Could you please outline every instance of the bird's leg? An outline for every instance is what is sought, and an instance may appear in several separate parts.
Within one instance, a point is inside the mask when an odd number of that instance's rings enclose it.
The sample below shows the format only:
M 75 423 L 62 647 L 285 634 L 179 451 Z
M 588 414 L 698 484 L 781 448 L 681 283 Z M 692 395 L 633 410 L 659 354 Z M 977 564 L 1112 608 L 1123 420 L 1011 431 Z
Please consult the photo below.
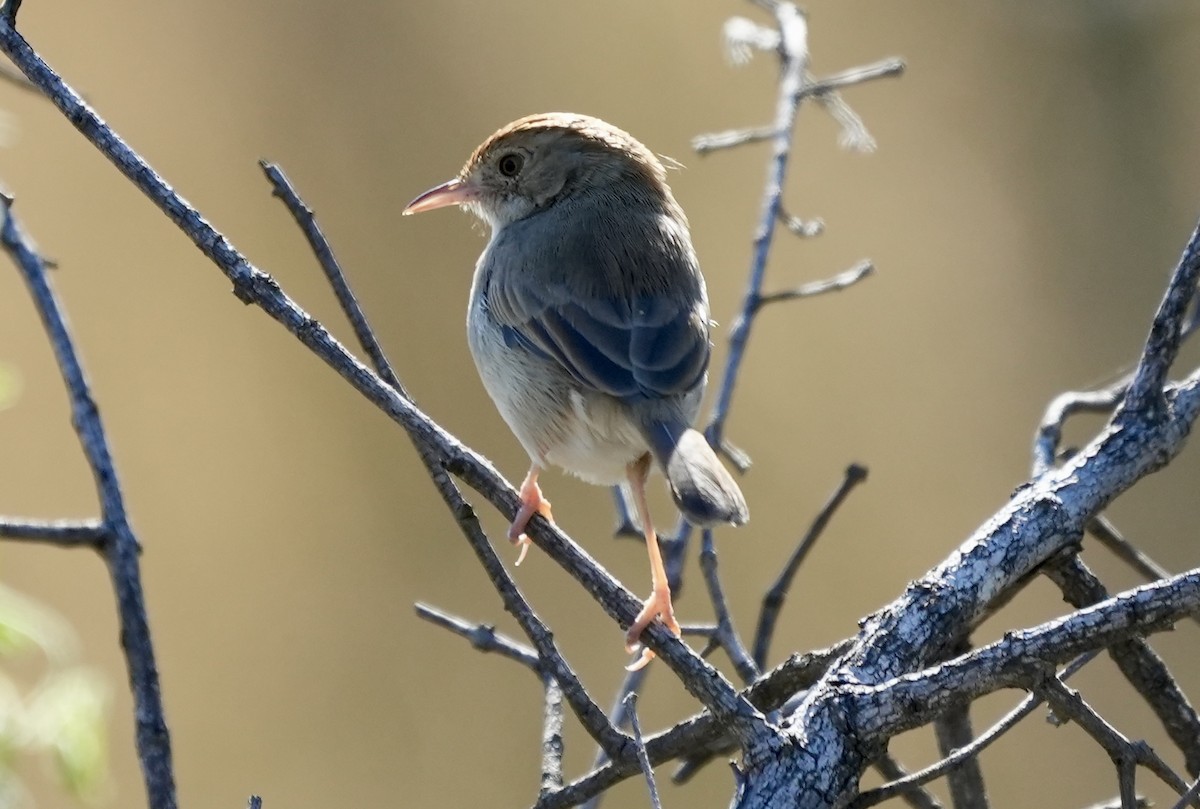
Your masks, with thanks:
M 542 470 L 541 466 L 535 463 L 530 468 L 519 490 L 519 495 L 521 504 L 508 531 L 508 539 L 515 545 L 519 545 L 520 549 L 516 565 L 520 565 L 525 557 L 531 542 L 525 532 L 529 521 L 536 512 L 552 523 L 551 503 L 544 498 L 537 482 L 538 476 Z
M 626 638 L 627 650 L 631 653 L 641 650 L 641 657 L 627 668 L 632 672 L 648 664 L 654 657 L 655 653 L 638 642 L 642 631 L 658 616 L 665 626 L 678 637 L 682 632 L 674 614 L 669 585 L 656 533 L 651 520 L 645 494 L 645 483 L 650 469 L 650 455 L 646 455 L 628 466 L 627 471 L 634 502 L 645 536 L 651 569 L 652 593 L 645 601 L 641 610 L 628 630 Z

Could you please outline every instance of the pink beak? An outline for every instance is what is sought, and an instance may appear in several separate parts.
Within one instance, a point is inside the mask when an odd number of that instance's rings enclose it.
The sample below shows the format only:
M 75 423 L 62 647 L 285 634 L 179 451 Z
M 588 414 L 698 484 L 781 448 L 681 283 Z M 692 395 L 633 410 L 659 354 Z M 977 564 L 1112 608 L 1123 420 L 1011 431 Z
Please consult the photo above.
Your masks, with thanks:
M 421 194 L 411 201 L 402 212 L 402 215 L 408 215 L 453 205 L 458 205 L 472 201 L 478 196 L 475 188 L 456 177 Z

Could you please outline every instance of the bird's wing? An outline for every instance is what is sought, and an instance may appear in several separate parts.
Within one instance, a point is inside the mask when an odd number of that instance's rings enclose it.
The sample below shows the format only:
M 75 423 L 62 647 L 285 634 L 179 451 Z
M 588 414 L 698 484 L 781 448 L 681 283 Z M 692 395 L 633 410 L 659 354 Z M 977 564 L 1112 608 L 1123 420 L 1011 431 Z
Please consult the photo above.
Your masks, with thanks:
M 510 273 L 491 279 L 486 305 L 502 329 L 505 341 L 557 362 L 581 385 L 623 399 L 663 398 L 686 393 L 699 384 L 706 370 L 710 352 L 706 307 L 703 300 L 661 293 L 643 293 L 625 297 L 581 293 L 578 289 L 569 294 L 561 284 L 539 283 L 525 273 Z

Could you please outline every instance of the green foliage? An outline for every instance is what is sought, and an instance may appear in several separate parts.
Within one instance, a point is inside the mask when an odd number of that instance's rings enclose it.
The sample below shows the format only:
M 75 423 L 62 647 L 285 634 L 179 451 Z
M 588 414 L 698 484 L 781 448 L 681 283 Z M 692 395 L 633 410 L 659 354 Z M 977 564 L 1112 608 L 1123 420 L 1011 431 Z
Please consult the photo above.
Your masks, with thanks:
M 78 642 L 69 625 L 55 614 L 0 583 L 0 683 L 0 809 L 32 804 L 17 772 L 18 766 L 29 757 L 42 758 L 67 792 L 85 803 L 96 804 L 109 793 L 105 728 L 108 696 L 104 681 L 94 670 L 76 664 Z M 26 678 L 17 678 L 10 672 L 32 667 L 41 669 L 30 686 L 21 687 Z

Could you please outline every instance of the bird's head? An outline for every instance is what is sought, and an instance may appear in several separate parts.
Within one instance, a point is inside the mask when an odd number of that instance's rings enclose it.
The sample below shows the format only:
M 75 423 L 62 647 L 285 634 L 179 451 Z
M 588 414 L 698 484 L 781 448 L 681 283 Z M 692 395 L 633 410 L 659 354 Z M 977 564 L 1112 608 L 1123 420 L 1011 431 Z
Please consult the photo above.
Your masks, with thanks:
M 499 129 L 475 150 L 457 177 L 421 194 L 402 211 L 406 215 L 457 204 L 479 216 L 495 230 L 555 205 L 578 200 L 584 196 L 617 204 L 635 202 L 678 209 L 665 182 L 665 169 L 657 157 L 631 135 L 599 119 L 570 113 L 543 113 L 519 119 Z

